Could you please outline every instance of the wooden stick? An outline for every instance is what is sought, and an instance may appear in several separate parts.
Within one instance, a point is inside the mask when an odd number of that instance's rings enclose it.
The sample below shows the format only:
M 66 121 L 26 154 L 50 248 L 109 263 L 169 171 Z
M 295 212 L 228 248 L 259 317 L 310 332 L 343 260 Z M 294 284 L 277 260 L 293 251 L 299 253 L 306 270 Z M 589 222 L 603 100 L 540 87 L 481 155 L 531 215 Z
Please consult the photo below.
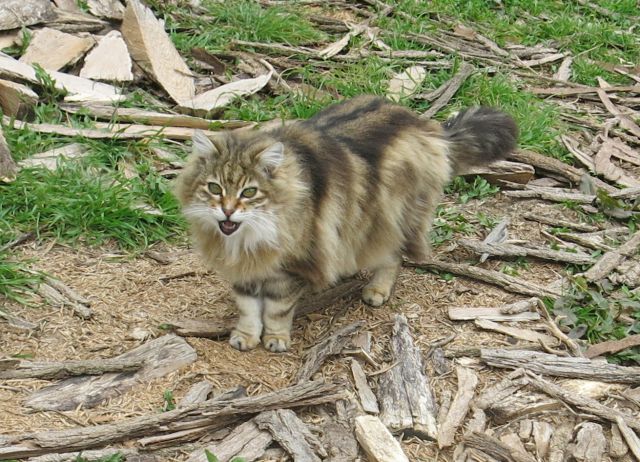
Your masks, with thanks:
M 598 231 L 598 227 L 593 225 L 555 218 L 552 218 L 546 215 L 528 212 L 521 216 L 527 220 L 534 221 L 554 227 L 573 229 L 574 230 L 584 232 L 593 232 Z
M 211 400 L 187 406 L 163 413 L 123 419 L 116 423 L 52 431 L 0 436 L 0 455 L 3 459 L 22 458 L 55 452 L 81 450 L 140 437 L 151 433 L 172 432 L 179 428 L 184 430 L 219 423 L 223 426 L 228 424 L 228 418 L 238 419 L 244 416 L 261 412 L 266 410 L 298 407 L 332 402 L 345 397 L 341 386 L 314 381 L 310 381 L 262 395 L 219 401 Z
M 591 256 L 583 253 L 576 253 L 552 250 L 531 248 L 510 244 L 503 243 L 499 244 L 489 244 L 479 241 L 468 239 L 459 239 L 458 242 L 464 247 L 480 254 L 487 254 L 496 256 L 511 257 L 526 257 L 530 256 L 544 260 L 567 263 L 582 265 L 589 264 L 593 261 Z
M 60 379 L 73 376 L 86 375 L 99 375 L 109 372 L 125 372 L 138 370 L 142 367 L 143 362 L 137 359 L 125 359 L 105 358 L 107 359 L 89 360 L 76 360 L 57 362 L 39 362 L 21 361 L 12 368 L 4 371 L 0 366 L 0 379 L 22 379 L 26 378 L 53 379 Z M 0 360 L 0 365 L 3 361 L 4 360 Z
M 456 93 L 467 78 L 475 72 L 475 67 L 468 63 L 462 63 L 462 64 L 459 70 L 449 82 L 447 87 L 442 94 L 419 118 L 430 119 L 441 109 L 447 105 L 450 100 Z
M 627 337 L 620 340 L 616 340 L 601 342 L 590 346 L 585 353 L 585 357 L 592 358 L 606 354 L 615 353 L 628 348 L 635 347 L 640 345 L 640 335 L 636 334 Z
M 424 269 L 426 270 L 446 272 L 479 280 L 491 284 L 499 286 L 505 290 L 530 296 L 546 296 L 554 298 L 562 296 L 561 292 L 551 289 L 536 285 L 527 281 L 496 271 L 488 270 L 468 265 L 458 264 L 435 260 L 424 263 L 404 262 L 405 266 Z

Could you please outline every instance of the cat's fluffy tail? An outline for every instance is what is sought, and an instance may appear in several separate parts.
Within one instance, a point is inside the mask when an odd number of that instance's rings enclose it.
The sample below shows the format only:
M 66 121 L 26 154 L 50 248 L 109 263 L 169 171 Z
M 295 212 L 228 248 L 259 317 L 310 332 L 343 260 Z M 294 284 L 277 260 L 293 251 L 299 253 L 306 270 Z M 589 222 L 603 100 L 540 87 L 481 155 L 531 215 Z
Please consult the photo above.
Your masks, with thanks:
M 487 164 L 505 158 L 516 146 L 518 135 L 518 127 L 512 117 L 505 113 L 488 107 L 474 107 L 465 110 L 447 120 L 443 124 L 445 136 L 449 143 L 449 152 L 454 174 L 461 174 L 470 167 Z

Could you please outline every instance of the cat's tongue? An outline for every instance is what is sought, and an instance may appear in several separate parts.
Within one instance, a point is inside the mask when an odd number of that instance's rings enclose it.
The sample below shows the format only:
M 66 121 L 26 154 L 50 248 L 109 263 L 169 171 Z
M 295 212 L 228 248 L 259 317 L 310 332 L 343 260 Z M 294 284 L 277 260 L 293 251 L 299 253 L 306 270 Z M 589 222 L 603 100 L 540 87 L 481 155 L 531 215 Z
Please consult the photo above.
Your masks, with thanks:
M 226 235 L 230 235 L 237 230 L 240 224 L 241 223 L 234 222 L 227 220 L 219 222 L 220 230 Z

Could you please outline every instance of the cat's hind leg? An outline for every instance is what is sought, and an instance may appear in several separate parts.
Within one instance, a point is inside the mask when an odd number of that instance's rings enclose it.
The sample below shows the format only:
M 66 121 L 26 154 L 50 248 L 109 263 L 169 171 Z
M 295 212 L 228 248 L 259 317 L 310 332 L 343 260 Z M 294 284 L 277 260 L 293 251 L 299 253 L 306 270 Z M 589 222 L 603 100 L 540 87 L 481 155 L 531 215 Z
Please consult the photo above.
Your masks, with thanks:
M 376 307 L 382 305 L 389 299 L 397 278 L 400 269 L 401 261 L 399 257 L 395 254 L 389 256 L 388 259 L 375 268 L 374 267 L 372 277 L 368 284 L 363 288 L 362 295 L 363 301 L 369 305 Z

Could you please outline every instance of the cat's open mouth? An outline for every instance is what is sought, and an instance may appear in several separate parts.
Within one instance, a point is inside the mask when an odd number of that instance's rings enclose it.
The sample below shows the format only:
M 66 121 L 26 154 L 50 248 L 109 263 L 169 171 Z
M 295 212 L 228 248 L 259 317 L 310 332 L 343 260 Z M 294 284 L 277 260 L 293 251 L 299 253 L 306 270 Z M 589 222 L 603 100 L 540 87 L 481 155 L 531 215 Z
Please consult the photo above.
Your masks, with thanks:
M 226 221 L 221 221 L 219 222 L 219 226 L 223 234 L 227 235 L 231 235 L 233 233 L 239 228 L 240 224 L 241 223 L 231 221 L 229 220 L 224 220 Z

